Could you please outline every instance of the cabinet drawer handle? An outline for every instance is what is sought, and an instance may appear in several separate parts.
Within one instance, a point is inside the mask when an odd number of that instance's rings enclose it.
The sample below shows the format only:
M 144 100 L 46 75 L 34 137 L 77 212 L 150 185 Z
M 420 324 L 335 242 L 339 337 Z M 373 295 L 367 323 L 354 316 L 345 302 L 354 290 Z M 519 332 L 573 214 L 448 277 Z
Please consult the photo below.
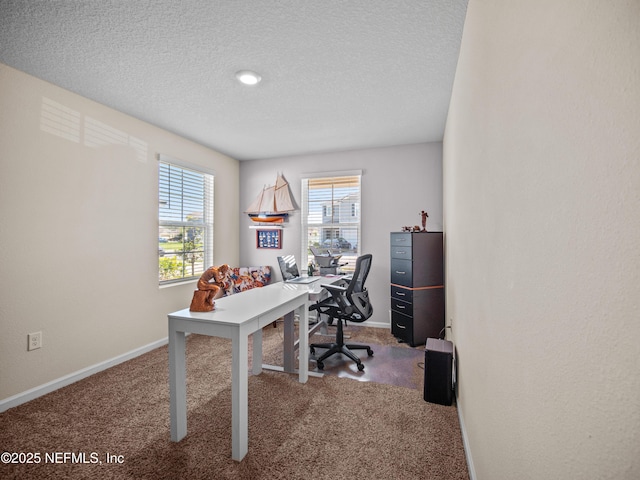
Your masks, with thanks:
M 396 304 L 395 307 L 399 309 L 404 309 L 407 308 L 403 305 Z
M 406 251 L 397 251 L 394 253 L 403 255 L 407 253 Z
M 406 326 L 401 325 L 396 323 L 396 327 L 403 329 L 406 329 Z
M 396 241 L 401 242 L 405 242 L 407 239 L 403 237 L 398 237 L 400 238 L 396 238 Z
M 397 271 L 394 273 L 399 274 L 403 275 L 407 273 L 404 271 Z
M 406 296 L 406 294 L 401 292 L 396 292 L 396 295 L 399 296 Z

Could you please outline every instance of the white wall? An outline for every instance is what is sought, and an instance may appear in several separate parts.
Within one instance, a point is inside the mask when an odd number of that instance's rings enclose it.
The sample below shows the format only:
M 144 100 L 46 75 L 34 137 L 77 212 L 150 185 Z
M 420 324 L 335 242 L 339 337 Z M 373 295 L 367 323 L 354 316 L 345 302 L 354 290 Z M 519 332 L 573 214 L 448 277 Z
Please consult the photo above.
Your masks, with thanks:
M 437 143 L 423 144 L 261 160 L 240 162 L 240 202 L 241 212 L 248 206 L 265 184 L 273 184 L 279 171 L 289 182 L 294 200 L 301 206 L 301 178 L 304 173 L 340 171 L 362 169 L 362 232 L 361 253 L 371 253 L 373 257 L 372 269 L 367 281 L 374 309 L 374 316 L 368 321 L 370 325 L 379 324 L 390 326 L 389 315 L 390 304 L 389 297 L 389 235 L 391 231 L 399 231 L 403 225 L 421 225 L 420 211 L 424 209 L 429 213 L 427 228 L 434 231 L 442 231 L 442 143 Z M 242 265 L 270 265 L 276 269 L 276 280 L 281 278 L 277 265 L 276 256 L 283 254 L 294 254 L 300 260 L 301 213 L 299 209 L 291 215 L 283 233 L 283 250 L 260 250 L 256 248 L 255 230 L 249 229 L 250 221 L 246 215 L 241 214 L 240 227 L 241 250 L 240 255 Z
M 559 1 L 515 2 L 470 0 L 444 142 L 444 168 L 447 308 L 459 361 L 458 405 L 464 422 L 473 471 L 479 480 L 522 479 L 640 479 L 640 245 L 640 2 L 587 0 L 580 2 Z
M 190 285 L 159 289 L 157 267 L 157 170 L 155 154 L 159 152 L 215 170 L 215 257 L 235 264 L 238 260 L 238 189 L 239 167 L 237 161 L 8 67 L 0 64 L 0 399 L 4 399 L 161 339 L 167 336 L 167 313 L 188 306 L 194 286 Z M 129 145 L 86 146 L 91 138 L 88 125 L 95 120 L 112 128 L 141 148 L 137 150 Z M 27 353 L 27 333 L 43 332 L 43 348 Z M 51 119 L 51 109 L 64 113 L 65 118 Z

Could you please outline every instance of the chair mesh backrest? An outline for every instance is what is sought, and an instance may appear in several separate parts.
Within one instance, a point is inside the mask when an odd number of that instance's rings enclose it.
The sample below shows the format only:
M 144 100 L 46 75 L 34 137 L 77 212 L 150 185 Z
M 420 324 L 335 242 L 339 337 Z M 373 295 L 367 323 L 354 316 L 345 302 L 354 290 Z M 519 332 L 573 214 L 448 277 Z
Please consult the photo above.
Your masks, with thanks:
M 366 254 L 357 258 L 356 265 L 353 278 L 348 287 L 348 288 L 346 293 L 348 297 L 351 293 L 358 293 L 364 291 L 364 285 L 370 269 L 372 260 L 372 254 Z
M 356 313 L 359 318 L 351 318 L 352 321 L 363 321 L 369 318 L 372 314 L 373 309 L 369 299 L 368 293 L 364 285 L 370 270 L 372 259 L 372 254 L 361 255 L 357 260 L 353 278 L 348 287 L 345 293 L 351 304 L 356 309 Z

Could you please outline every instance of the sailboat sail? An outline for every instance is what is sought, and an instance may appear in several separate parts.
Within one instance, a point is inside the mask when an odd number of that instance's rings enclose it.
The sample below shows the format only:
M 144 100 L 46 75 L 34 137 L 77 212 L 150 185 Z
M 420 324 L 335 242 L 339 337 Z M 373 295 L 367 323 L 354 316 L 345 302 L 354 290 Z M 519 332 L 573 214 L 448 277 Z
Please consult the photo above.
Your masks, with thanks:
M 290 196 L 288 183 L 282 176 L 278 176 L 275 186 L 274 193 L 274 203 L 276 211 L 281 212 L 286 212 L 295 210 Z
M 288 212 L 295 210 L 293 203 L 290 196 L 288 184 L 281 175 L 278 175 L 275 186 L 265 186 L 258 196 L 245 211 L 253 221 L 257 222 L 278 223 L 283 223 L 284 219 L 288 216 Z
M 266 187 L 266 185 L 256 198 L 246 210 L 245 213 L 258 213 L 263 210 L 264 210 L 263 205 L 266 206 L 266 202 L 263 201 L 265 194 L 265 190 L 272 187 Z

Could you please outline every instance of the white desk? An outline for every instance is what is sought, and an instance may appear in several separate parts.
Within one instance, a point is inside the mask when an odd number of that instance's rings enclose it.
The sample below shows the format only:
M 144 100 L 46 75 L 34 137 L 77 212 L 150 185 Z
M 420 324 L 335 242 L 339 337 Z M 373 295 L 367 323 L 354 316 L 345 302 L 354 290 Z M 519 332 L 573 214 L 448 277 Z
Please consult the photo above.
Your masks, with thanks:
M 263 369 L 267 369 L 292 373 L 296 373 L 294 362 L 296 349 L 306 349 L 308 345 L 308 341 L 304 346 L 300 343 L 303 336 L 302 329 L 299 334 L 299 340 L 295 341 L 295 335 L 294 324 L 285 322 L 284 327 L 284 356 L 283 367 L 277 367 L 270 365 L 263 365 Z M 289 283 L 285 285 L 307 292 L 310 302 L 314 303 L 327 295 L 327 291 L 323 287 L 326 285 L 336 284 L 350 277 L 345 275 L 338 275 L 334 276 L 319 276 L 317 281 L 306 284 Z M 311 337 L 316 331 L 320 330 L 322 334 L 327 334 L 326 322 L 320 319 L 318 314 L 316 325 L 307 331 L 307 338 Z M 325 374 L 312 372 L 309 375 L 322 377 Z M 303 323 L 308 324 L 308 319 Z
M 293 330 L 295 312 L 299 314 L 299 328 L 300 346 L 298 375 L 300 383 L 306 383 L 308 376 L 308 303 L 309 289 L 285 283 L 277 283 L 250 290 L 216 300 L 216 309 L 211 312 L 192 312 L 187 309 L 168 314 L 169 336 L 169 373 L 170 395 L 171 441 L 180 441 L 187 432 L 185 332 L 189 332 L 232 339 L 232 458 L 237 461 L 242 460 L 248 451 L 248 335 L 253 334 L 253 353 L 252 374 L 260 374 L 262 369 L 262 328 L 284 315 L 286 328 Z M 285 352 L 285 363 L 293 370 L 293 352 Z

